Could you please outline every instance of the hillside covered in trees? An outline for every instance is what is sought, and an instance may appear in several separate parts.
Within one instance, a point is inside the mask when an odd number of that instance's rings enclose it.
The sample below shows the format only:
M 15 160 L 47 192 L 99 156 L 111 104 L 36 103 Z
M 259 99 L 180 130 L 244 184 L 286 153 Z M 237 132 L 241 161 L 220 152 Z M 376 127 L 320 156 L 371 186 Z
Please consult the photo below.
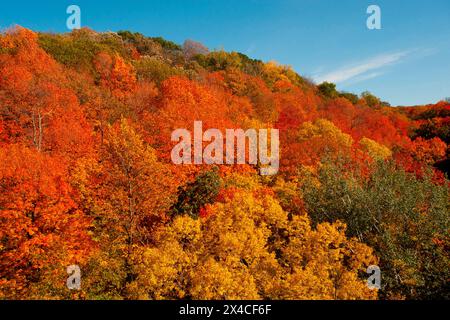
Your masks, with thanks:
M 450 298 L 449 179 L 450 104 L 447 100 L 428 106 L 394 107 L 367 92 L 360 95 L 337 91 L 333 83 L 314 84 L 284 65 L 256 60 L 237 52 L 211 51 L 195 41 L 186 41 L 182 46 L 163 39 L 130 32 L 98 33 L 85 28 L 65 34 L 37 33 L 18 26 L 0 34 L 0 299 L 415 299 Z M 172 130 L 192 127 L 196 120 L 202 120 L 204 128 L 277 128 L 280 133 L 280 167 L 277 176 L 260 176 L 256 165 L 175 165 L 170 160 Z M 79 265 L 82 274 L 80 291 L 66 288 L 67 266 Z M 368 289 L 366 268 L 373 264 L 381 268 L 382 289 Z

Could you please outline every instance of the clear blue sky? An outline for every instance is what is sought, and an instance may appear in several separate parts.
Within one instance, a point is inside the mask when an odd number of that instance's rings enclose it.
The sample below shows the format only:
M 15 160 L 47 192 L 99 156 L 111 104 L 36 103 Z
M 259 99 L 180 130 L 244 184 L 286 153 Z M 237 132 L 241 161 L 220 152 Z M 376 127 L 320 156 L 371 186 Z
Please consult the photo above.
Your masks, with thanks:
M 0 27 L 4 28 L 16 24 L 38 31 L 66 32 L 67 6 L 73 3 L 81 7 L 82 25 L 101 31 L 132 30 L 151 36 L 161 36 L 181 44 L 186 38 L 202 42 L 211 49 L 224 49 L 228 51 L 239 51 L 264 61 L 275 60 L 280 63 L 290 65 L 300 74 L 319 81 L 330 80 L 337 82 L 339 89 L 358 93 L 368 90 L 394 105 L 411 105 L 435 102 L 450 95 L 450 0 L 339 0 L 176 0 L 116 1 L 112 0 L 34 1 L 2 1 L 0 8 Z M 380 6 L 382 15 L 382 30 L 368 30 L 366 26 L 367 8 L 371 3 Z

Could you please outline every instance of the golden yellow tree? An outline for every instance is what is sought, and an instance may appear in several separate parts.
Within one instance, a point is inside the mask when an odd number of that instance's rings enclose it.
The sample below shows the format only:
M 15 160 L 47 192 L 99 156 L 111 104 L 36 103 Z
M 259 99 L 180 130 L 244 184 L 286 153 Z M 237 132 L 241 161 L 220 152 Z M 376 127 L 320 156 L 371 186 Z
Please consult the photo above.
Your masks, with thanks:
M 345 235 L 345 227 L 342 223 L 318 225 L 316 229 L 312 228 L 309 220 L 305 215 L 289 217 L 270 192 L 256 182 L 245 178 L 239 179 L 234 175 L 227 185 L 228 192 L 223 192 L 221 200 L 207 207 L 208 214 L 206 219 L 195 220 L 187 216 L 179 216 L 157 233 L 155 245 L 147 248 L 135 256 L 135 262 L 137 278 L 128 288 L 135 298 L 150 299 L 177 299 L 181 298 L 204 299 L 367 299 L 376 298 L 376 293 L 368 289 L 365 281 L 358 277 L 358 273 L 376 261 L 370 248 L 353 239 L 347 239 Z M 246 190 L 238 187 L 246 184 L 252 186 Z
M 127 284 L 133 280 L 134 276 L 132 270 L 132 255 L 142 246 L 148 244 L 152 241 L 154 230 L 167 219 L 166 214 L 174 199 L 177 185 L 166 166 L 158 161 L 154 151 L 149 145 L 145 144 L 141 137 L 127 120 L 123 119 L 118 123 L 107 128 L 103 147 L 100 154 L 98 163 L 81 162 L 77 170 L 75 182 L 82 195 L 84 210 L 95 218 L 95 237 L 101 248 L 97 256 L 91 260 L 91 264 L 86 272 L 85 287 L 90 290 L 90 294 L 98 294 L 103 298 L 116 298 L 120 296 L 127 296 L 126 289 Z M 99 292 L 108 292 L 107 296 L 102 296 Z
M 378 143 L 375 141 L 365 137 L 364 137 L 359 141 L 359 145 L 361 149 L 362 150 L 368 154 L 372 159 L 377 160 L 383 160 L 391 157 L 392 155 L 392 151 L 387 147 Z

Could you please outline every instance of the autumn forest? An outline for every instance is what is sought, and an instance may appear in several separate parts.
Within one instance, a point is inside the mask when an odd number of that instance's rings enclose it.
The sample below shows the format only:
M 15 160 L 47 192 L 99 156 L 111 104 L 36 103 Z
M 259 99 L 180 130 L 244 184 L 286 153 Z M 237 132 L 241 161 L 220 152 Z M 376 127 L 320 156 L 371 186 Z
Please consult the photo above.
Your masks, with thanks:
M 0 33 L 0 299 L 263 299 L 267 300 L 330 299 L 450 299 L 450 221 L 449 216 L 450 100 L 431 105 L 400 107 L 390 105 L 368 91 L 358 95 L 337 90 L 333 82 L 317 84 L 284 65 L 256 60 L 237 52 L 211 50 L 191 39 L 180 45 L 167 40 L 128 31 L 98 33 L 85 27 L 65 34 L 36 32 L 17 26 Z M 173 164 L 171 132 L 179 128 L 193 129 L 194 121 L 202 121 L 204 129 L 279 129 L 280 166 L 276 175 L 260 175 L 260 164 Z M 80 266 L 81 284 L 77 291 L 67 288 L 67 266 Z M 381 289 L 371 288 L 367 283 L 367 267 L 380 266 Z

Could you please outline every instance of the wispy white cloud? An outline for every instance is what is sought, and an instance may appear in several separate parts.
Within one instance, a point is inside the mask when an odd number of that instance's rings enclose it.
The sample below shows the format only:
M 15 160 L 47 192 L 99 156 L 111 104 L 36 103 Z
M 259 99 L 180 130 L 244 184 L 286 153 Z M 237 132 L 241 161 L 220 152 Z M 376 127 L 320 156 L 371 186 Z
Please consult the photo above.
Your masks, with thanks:
M 385 74 L 387 72 L 383 71 L 373 71 L 375 72 L 366 73 L 348 80 L 341 84 L 342 89 L 343 88 L 368 80 L 379 77 Z
M 325 74 L 320 74 L 313 77 L 316 82 L 319 83 L 326 81 L 339 84 L 353 79 L 358 82 L 377 77 L 385 73 L 380 71 L 374 71 L 400 62 L 414 51 L 410 50 L 407 51 L 403 51 L 375 56 L 367 60 L 349 65 L 346 66 Z

